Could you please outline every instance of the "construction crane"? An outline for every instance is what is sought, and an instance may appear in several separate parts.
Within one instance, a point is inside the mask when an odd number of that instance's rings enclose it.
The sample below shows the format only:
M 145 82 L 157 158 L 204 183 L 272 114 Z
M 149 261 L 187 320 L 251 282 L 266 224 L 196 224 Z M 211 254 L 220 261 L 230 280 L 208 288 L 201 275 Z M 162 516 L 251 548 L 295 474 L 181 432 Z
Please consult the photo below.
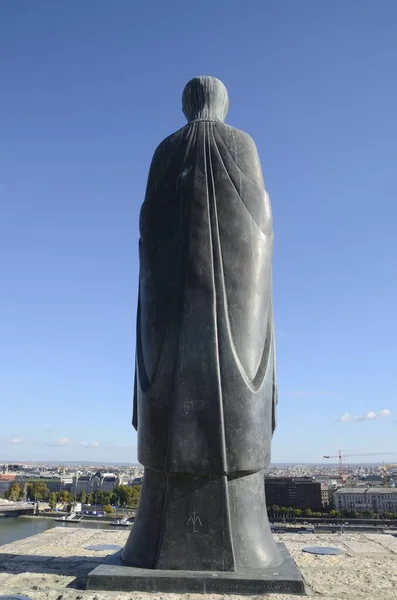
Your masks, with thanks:
M 337 455 L 324 455 L 323 458 L 330 459 L 335 458 L 339 458 L 339 470 L 341 482 L 344 483 L 345 479 L 343 467 L 343 459 L 350 457 L 373 456 L 380 456 L 393 454 L 395 453 L 389 452 L 368 453 L 348 454 L 342 454 L 341 450 L 339 450 Z

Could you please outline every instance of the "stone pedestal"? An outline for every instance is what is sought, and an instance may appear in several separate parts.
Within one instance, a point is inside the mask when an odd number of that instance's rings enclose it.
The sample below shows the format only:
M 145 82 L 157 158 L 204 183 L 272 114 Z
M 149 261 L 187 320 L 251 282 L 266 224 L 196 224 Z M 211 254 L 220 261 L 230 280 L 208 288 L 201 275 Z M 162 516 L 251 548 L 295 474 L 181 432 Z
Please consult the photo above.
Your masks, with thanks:
M 247 569 L 237 572 L 215 571 L 194 571 L 151 569 L 145 569 L 123 566 L 119 553 L 89 573 L 86 588 L 90 590 L 157 592 L 170 593 L 206 593 L 231 594 L 235 595 L 248 594 L 252 595 L 270 593 L 305 594 L 305 587 L 303 578 L 284 544 L 277 544 L 282 561 L 278 567 L 274 567 L 259 569 Z

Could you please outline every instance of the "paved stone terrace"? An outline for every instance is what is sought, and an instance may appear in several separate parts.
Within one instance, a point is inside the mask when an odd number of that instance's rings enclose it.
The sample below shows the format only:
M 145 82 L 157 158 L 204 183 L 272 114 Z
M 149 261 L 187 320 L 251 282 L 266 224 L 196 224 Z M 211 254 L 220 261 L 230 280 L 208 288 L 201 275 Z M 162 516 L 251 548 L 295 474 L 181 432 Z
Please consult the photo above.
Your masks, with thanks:
M 0 547 L 0 593 L 26 594 L 34 600 L 185 600 L 218 600 L 225 598 L 236 600 L 239 596 L 204 595 L 194 594 L 159 594 L 103 592 L 85 591 L 84 586 L 87 573 L 101 563 L 105 555 L 112 554 L 115 550 L 99 551 L 86 550 L 85 546 L 95 544 L 123 545 L 129 532 L 124 530 L 97 530 L 71 527 L 69 528 L 55 528 L 35 536 Z M 283 534 L 274 537 L 286 544 L 302 573 L 308 587 L 308 593 L 322 600 L 397 600 L 397 538 L 382 534 Z M 334 556 L 316 556 L 303 553 L 302 548 L 308 545 L 331 546 L 343 549 L 346 554 Z M 296 600 L 301 596 L 270 594 L 268 600 Z

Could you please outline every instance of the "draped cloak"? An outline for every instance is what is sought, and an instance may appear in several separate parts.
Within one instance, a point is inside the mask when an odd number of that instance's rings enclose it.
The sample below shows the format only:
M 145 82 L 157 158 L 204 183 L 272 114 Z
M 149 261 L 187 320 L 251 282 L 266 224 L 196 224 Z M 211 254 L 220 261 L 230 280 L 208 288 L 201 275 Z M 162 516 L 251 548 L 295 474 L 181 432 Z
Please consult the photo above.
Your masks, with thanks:
M 195 120 L 165 139 L 156 150 L 150 169 L 145 199 L 140 213 L 140 265 L 133 423 L 138 432 L 138 461 L 147 468 L 168 473 L 209 475 L 256 472 L 269 466 L 272 434 L 275 426 L 276 392 L 274 335 L 272 300 L 272 264 L 273 230 L 270 202 L 265 188 L 255 143 L 249 135 L 216 120 Z

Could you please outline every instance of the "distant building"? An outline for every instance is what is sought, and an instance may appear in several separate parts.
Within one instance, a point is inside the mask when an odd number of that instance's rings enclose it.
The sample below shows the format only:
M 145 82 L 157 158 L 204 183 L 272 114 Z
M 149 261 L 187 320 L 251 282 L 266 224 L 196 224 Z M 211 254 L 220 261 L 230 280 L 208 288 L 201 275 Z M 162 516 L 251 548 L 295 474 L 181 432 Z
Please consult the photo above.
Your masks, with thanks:
M 328 485 L 328 494 L 329 508 L 335 508 L 335 492 L 340 486 L 341 485 L 335 482 L 330 482 Z
M 276 505 L 282 507 L 287 507 L 303 509 L 310 509 L 314 511 L 321 511 L 322 507 L 321 484 L 310 477 L 298 477 L 294 478 L 282 477 L 275 477 L 273 478 L 265 478 L 265 489 L 267 506 Z
M 8 474 L 0 474 L 0 496 L 2 496 L 10 487 L 15 481 L 16 475 Z
M 388 512 L 397 513 L 397 488 L 391 487 L 346 487 L 342 488 L 338 488 L 334 493 L 335 508 L 339 511 L 346 510 L 353 510 L 357 512 L 361 512 L 367 510 L 378 513 L 384 513 Z
M 108 492 L 112 492 L 115 487 L 123 484 L 123 477 L 114 473 L 103 472 L 98 472 L 94 474 L 79 475 L 73 478 L 73 491 L 78 497 L 83 490 L 87 494 L 92 494 L 98 490 Z
M 110 472 L 97 472 L 96 475 L 100 480 L 100 485 L 99 490 L 107 492 L 112 492 L 115 487 L 123 484 L 123 475 Z
M 96 475 L 91 474 L 89 475 L 82 475 L 74 478 L 73 487 L 73 492 L 78 496 L 83 490 L 87 494 L 91 493 L 91 494 L 100 489 L 101 479 Z
M 17 472 L 25 470 L 23 465 L 15 464 L 7 464 L 6 467 L 7 472 L 11 471 L 13 472 Z
M 135 486 L 142 485 L 143 481 L 143 477 L 135 477 L 135 478 L 129 481 L 128 484 L 130 486 Z
M 322 505 L 324 508 L 328 508 L 330 504 L 330 501 L 329 488 L 327 484 L 321 484 L 321 501 Z
M 70 476 L 56 476 L 48 477 L 20 475 L 16 475 L 15 481 L 21 485 L 22 488 L 26 484 L 40 483 L 44 483 L 52 494 L 53 491 L 55 493 L 65 491 L 72 492 L 73 478 Z
M 362 476 L 358 480 L 364 483 L 360 483 L 365 485 L 365 483 L 372 484 L 379 484 L 379 485 L 383 484 L 384 478 L 382 475 L 376 474 L 370 474 Z
M 101 476 L 100 489 L 103 491 L 108 492 L 112 492 L 114 488 L 115 487 L 120 484 L 120 480 L 118 476 L 114 473 L 102 473 Z

